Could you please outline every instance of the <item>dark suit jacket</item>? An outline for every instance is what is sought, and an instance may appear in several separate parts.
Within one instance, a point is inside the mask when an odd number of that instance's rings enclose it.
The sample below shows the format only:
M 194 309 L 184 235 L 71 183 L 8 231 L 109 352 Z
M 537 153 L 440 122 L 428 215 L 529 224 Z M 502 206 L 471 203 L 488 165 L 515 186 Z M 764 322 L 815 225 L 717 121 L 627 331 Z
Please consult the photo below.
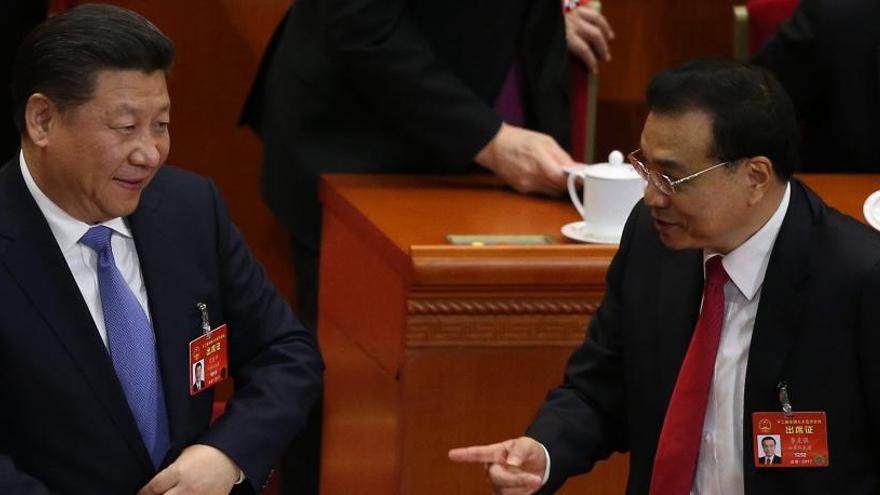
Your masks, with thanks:
M 524 72 L 526 126 L 552 134 L 563 145 L 568 144 L 569 106 L 568 54 L 565 45 L 563 19 L 559 2 L 509 1 L 501 3 L 466 0 L 297 0 L 272 38 L 242 118 L 260 134 L 264 141 L 263 194 L 273 211 L 299 240 L 316 248 L 321 213 L 316 192 L 318 175 L 329 172 L 370 173 L 457 173 L 480 170 L 470 162 L 498 131 L 501 121 L 492 106 L 513 60 L 518 59 Z
M 274 462 L 303 423 L 305 414 L 320 392 L 322 363 L 311 334 L 301 327 L 248 250 L 238 229 L 231 223 L 223 201 L 212 182 L 165 165 L 144 192 L 138 209 L 127 219 L 132 230 L 149 299 L 169 420 L 171 449 L 164 464 L 173 461 L 185 447 L 198 442 L 217 447 L 238 463 L 249 479 L 236 493 L 254 492 L 266 481 Z M 25 186 L 16 160 L 0 170 L 0 398 L 0 493 L 133 494 L 155 474 L 109 357 L 74 279 L 45 220 Z M 189 342 L 201 334 L 200 314 L 195 303 L 206 302 L 213 326 L 228 323 L 230 367 L 236 389 L 224 416 L 209 426 L 214 389 L 190 397 Z
M 813 172 L 880 172 L 880 63 L 880 3 L 875 0 L 801 0 L 792 18 L 781 25 L 777 33 L 756 56 L 754 61 L 772 71 L 790 94 L 804 125 L 803 170 Z
M 771 459 L 771 464 L 780 464 L 782 461 L 781 457 L 776 455 L 773 455 Z M 759 457 L 759 463 L 763 464 L 764 463 L 765 463 L 767 458 L 766 456 L 763 456 Z
M 743 461 L 745 494 L 876 494 L 880 489 L 880 456 L 875 447 L 880 437 L 880 362 L 875 355 L 880 343 L 880 235 L 828 206 L 802 184 L 793 180 L 790 204 L 774 246 L 764 280 L 750 346 L 744 396 Z M 609 269 L 606 295 L 590 325 L 587 338 L 568 361 L 563 386 L 552 391 L 527 433 L 545 444 L 551 456 L 551 474 L 546 491 L 556 490 L 569 476 L 584 472 L 616 450 L 631 453 L 627 494 L 648 493 L 656 447 L 668 403 L 698 316 L 702 290 L 702 254 L 700 250 L 672 251 L 661 244 L 648 209 L 640 202 L 628 220 L 619 249 Z M 830 468 L 757 470 L 754 464 L 751 412 L 781 410 L 776 385 L 785 380 L 794 410 L 827 412 Z

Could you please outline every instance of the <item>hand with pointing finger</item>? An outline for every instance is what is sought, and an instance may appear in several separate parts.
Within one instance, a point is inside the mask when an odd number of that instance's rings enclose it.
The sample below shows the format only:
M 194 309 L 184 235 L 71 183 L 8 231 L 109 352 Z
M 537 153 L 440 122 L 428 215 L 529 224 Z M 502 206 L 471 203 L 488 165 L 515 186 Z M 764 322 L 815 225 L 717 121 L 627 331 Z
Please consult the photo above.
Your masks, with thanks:
M 481 463 L 486 467 L 488 479 L 495 494 L 504 495 L 524 495 L 533 494 L 541 488 L 543 479 L 547 464 L 547 455 L 542 445 L 534 439 L 527 437 L 522 437 L 494 444 L 453 449 L 448 454 L 451 461 L 469 463 Z

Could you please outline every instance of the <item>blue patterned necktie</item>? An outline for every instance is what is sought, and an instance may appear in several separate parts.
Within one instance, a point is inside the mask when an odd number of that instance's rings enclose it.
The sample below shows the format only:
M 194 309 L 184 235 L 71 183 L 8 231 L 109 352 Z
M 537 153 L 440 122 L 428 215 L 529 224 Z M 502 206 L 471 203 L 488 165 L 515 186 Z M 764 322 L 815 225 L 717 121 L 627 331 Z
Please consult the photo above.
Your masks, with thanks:
M 154 466 L 158 468 L 169 449 L 170 444 L 163 388 L 159 372 L 154 331 L 142 307 L 116 265 L 110 241 L 112 230 L 105 226 L 97 226 L 89 229 L 79 241 L 98 254 L 97 266 L 99 289 L 110 353 L 115 370 Z

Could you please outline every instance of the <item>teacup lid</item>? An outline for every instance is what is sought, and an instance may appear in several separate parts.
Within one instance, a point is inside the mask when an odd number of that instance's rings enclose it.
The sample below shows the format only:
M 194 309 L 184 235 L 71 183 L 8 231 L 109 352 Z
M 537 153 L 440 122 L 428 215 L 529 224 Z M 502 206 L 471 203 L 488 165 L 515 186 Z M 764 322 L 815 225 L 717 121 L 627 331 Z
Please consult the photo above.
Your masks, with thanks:
M 639 174 L 634 170 L 630 164 L 624 162 L 623 155 L 619 150 L 614 150 L 609 155 L 607 163 L 598 163 L 585 167 L 584 174 L 592 177 L 606 179 L 619 180 L 640 179 Z

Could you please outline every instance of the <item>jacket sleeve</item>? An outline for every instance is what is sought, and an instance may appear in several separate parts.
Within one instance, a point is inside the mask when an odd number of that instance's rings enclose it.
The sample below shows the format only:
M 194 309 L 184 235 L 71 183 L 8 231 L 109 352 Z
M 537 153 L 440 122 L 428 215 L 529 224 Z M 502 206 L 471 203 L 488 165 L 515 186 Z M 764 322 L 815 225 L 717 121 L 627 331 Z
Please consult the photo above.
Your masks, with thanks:
M 321 3 L 321 17 L 325 30 L 325 37 L 334 58 L 340 61 L 346 78 L 357 83 L 353 85 L 364 99 L 403 134 L 429 148 L 441 161 L 458 164 L 468 162 L 494 137 L 501 125 L 501 119 L 492 108 L 451 72 L 435 54 L 428 41 L 409 17 L 406 0 L 326 0 Z
M 624 341 L 621 323 L 623 312 L 627 311 L 623 304 L 622 289 L 626 260 L 633 242 L 633 231 L 640 215 L 645 213 L 640 201 L 628 219 L 618 251 L 611 263 L 607 277 L 607 291 L 599 308 L 590 323 L 585 342 L 573 353 L 566 365 L 563 384 L 550 392 L 526 434 L 542 443 L 549 453 L 551 468 L 549 479 L 540 493 L 551 493 L 560 487 L 568 477 L 590 470 L 595 462 L 608 457 L 612 452 L 626 450 L 625 384 L 624 375 Z
M 5 493 L 25 495 L 49 495 L 54 494 L 50 490 L 39 481 L 29 475 L 18 470 L 10 457 L 0 453 L 0 493 Z
M 212 184 L 218 232 L 217 254 L 220 268 L 220 288 L 224 315 L 229 329 L 230 369 L 235 385 L 234 393 L 227 404 L 227 410 L 198 441 L 220 449 L 236 462 L 245 474 L 255 493 L 259 493 L 270 474 L 272 464 L 281 456 L 291 440 L 304 424 L 306 415 L 321 393 L 323 365 L 314 336 L 297 321 L 287 304 L 278 293 L 246 245 L 239 230 L 232 224 L 218 191 Z

